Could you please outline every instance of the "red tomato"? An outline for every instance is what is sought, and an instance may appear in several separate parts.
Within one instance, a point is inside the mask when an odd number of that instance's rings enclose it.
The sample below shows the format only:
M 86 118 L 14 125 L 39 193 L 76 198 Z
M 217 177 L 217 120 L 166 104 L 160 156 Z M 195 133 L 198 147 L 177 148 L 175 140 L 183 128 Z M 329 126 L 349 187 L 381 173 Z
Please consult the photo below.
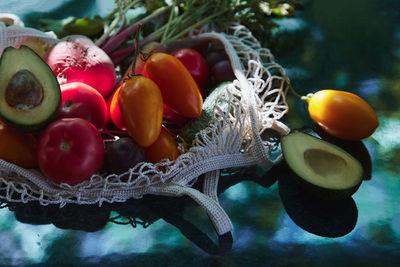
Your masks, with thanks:
M 182 62 L 191 74 L 199 86 L 200 88 L 204 88 L 208 81 L 209 75 L 209 68 L 206 61 L 200 53 L 194 49 L 188 48 L 182 48 L 172 52 L 171 54 Z
M 94 174 L 98 172 L 103 163 L 105 150 L 102 138 L 95 126 L 86 120 L 79 118 L 64 118 L 55 121 L 48 126 L 46 128 L 40 136 L 38 147 L 38 161 L 40 169 L 45 176 L 57 183 L 65 183 L 74 185 L 88 179 Z
M 120 130 L 127 131 L 126 125 L 125 125 L 124 121 L 118 102 L 118 98 L 121 87 L 120 85 L 113 93 L 107 101 L 107 105 L 109 117 L 116 127 L 117 126 Z
M 135 76 L 124 82 L 121 87 L 118 98 L 118 103 L 126 126 L 130 135 L 140 146 L 145 147 L 149 146 L 155 142 L 159 135 L 161 130 L 163 115 L 163 102 L 160 90 L 156 83 L 149 79 L 143 76 Z
M 163 127 L 157 140 L 150 146 L 145 148 L 145 152 L 146 162 L 150 162 L 155 164 L 166 158 L 172 161 L 179 157 L 180 153 L 176 142 L 173 136 L 169 133 L 167 129 Z
M 107 121 L 107 110 L 106 103 L 102 95 L 96 90 L 92 87 L 83 83 L 79 82 L 70 83 L 64 84 L 60 86 L 61 92 L 62 104 L 61 102 L 60 110 L 58 114 L 58 118 L 79 118 L 86 119 L 99 129 L 104 129 Z
M 199 87 L 190 73 L 183 64 L 183 63 L 173 56 L 165 53 L 156 52 L 147 59 L 144 66 L 144 75 L 152 80 L 157 84 L 161 91 L 164 103 L 184 117 L 192 119 L 199 117 L 201 115 L 203 102 Z

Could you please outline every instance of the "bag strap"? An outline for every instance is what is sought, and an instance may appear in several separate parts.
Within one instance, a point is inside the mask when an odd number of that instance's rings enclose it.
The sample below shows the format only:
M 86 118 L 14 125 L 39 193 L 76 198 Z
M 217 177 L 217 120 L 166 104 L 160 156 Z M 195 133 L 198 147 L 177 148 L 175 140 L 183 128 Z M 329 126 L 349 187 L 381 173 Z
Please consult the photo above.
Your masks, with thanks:
M 206 252 L 212 255 L 219 255 L 228 252 L 232 249 L 233 241 L 232 233 L 230 232 L 223 235 L 219 235 L 217 242 L 211 239 L 207 234 L 202 231 L 192 223 L 184 218 L 181 213 L 170 213 L 167 211 L 161 213 L 161 218 L 168 223 L 174 226 L 187 238 L 194 244 Z
M 205 174 L 205 176 L 203 188 L 203 193 L 209 197 L 217 202 L 219 202 L 217 194 L 218 184 L 220 174 L 220 170 L 214 170 L 216 171 L 212 171 Z
M 195 189 L 190 187 L 179 185 L 174 184 L 171 184 L 160 187 L 153 187 L 151 192 L 158 195 L 178 197 L 186 195 L 190 197 L 204 209 L 207 213 L 218 235 L 223 235 L 232 231 L 233 227 L 232 223 L 230 219 L 224 210 L 217 201 Z

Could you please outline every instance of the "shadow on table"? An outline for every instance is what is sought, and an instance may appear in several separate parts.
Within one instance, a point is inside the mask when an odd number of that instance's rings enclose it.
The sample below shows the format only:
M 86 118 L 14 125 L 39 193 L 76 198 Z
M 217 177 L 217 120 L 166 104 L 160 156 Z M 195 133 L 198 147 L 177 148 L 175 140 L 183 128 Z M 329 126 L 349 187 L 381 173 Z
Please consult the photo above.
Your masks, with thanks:
M 132 199 L 123 203 L 107 203 L 100 207 L 93 205 L 84 205 L 68 204 L 62 208 L 57 205 L 43 206 L 36 202 L 32 202 L 24 204 L 18 203 L 3 203 L 2 207 L 13 211 L 17 220 L 23 223 L 36 224 L 53 224 L 59 228 L 94 232 L 103 229 L 107 223 L 123 224 L 135 227 L 140 226 L 144 228 L 161 219 L 179 229 L 183 235 L 204 251 L 210 254 L 221 254 L 231 250 L 233 241 L 231 233 L 219 236 L 216 242 L 184 216 L 186 210 L 198 206 L 191 198 L 185 196 L 177 198 L 161 196 L 146 195 L 141 199 Z M 218 190 L 218 196 L 232 186 L 245 181 L 254 183 L 266 189 L 278 182 L 279 195 L 284 208 L 288 215 L 299 227 L 313 234 L 329 238 L 344 236 L 353 230 L 357 222 L 358 212 L 356 204 L 352 197 L 342 200 L 326 200 L 320 199 L 306 192 L 295 180 L 290 178 L 287 165 L 283 161 L 262 174 L 259 173 L 256 167 L 223 171 L 224 179 L 220 179 Z M 199 178 L 194 188 L 201 189 L 203 185 L 203 176 Z
M 14 213 L 16 218 L 19 222 L 37 225 L 52 224 L 61 229 L 78 230 L 89 232 L 95 232 L 104 228 L 107 223 L 111 223 L 127 225 L 134 227 L 140 226 L 146 228 L 155 222 L 161 219 L 179 229 L 183 235 L 204 251 L 210 254 L 219 254 L 227 252 L 231 250 L 233 241 L 231 232 L 217 237 L 217 243 L 194 224 L 184 217 L 184 213 L 188 208 L 198 206 L 190 197 L 180 197 L 176 198 L 172 197 L 150 195 L 146 195 L 140 199 L 132 199 L 122 203 L 106 203 L 101 207 L 94 205 L 86 205 L 68 204 L 62 208 L 57 205 L 52 205 L 42 206 L 38 202 L 20 203 L 2 203 L 2 208 L 7 208 Z M 218 193 L 219 194 L 223 192 L 228 188 L 247 179 L 242 176 L 246 173 L 241 170 L 235 170 L 235 175 L 231 175 L 230 179 L 223 179 L 226 183 L 220 183 Z M 275 177 L 271 179 L 267 177 L 254 179 L 251 175 L 247 180 L 255 181 L 265 187 L 269 187 L 276 181 Z M 199 177 L 198 182 L 194 187 L 200 189 L 203 183 L 203 177 Z M 114 216 L 111 214 L 119 214 Z

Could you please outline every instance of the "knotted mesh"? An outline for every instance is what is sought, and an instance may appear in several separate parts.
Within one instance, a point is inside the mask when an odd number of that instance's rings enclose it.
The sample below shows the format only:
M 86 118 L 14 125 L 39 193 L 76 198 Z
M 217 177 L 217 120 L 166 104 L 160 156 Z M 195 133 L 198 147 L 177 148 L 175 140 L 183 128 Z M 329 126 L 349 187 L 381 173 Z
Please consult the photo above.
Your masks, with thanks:
M 261 47 L 259 43 L 243 25 L 232 24 L 223 32 L 217 32 L 209 28 L 198 34 L 196 38 L 204 38 L 221 43 L 228 54 L 236 79 L 225 87 L 224 93 L 219 96 L 214 104 L 213 115 L 208 127 L 198 132 L 191 146 L 174 163 L 166 160 L 156 164 L 144 162 L 139 164 L 122 174 L 95 174 L 89 180 L 74 186 L 66 184 L 56 184 L 42 175 L 39 170 L 26 170 L 0 159 L 0 198 L 8 202 L 20 202 L 38 201 L 41 205 L 58 204 L 62 207 L 68 203 L 81 204 L 95 204 L 100 206 L 105 202 L 123 202 L 131 198 L 140 198 L 146 194 L 173 196 L 188 195 L 206 210 L 219 235 L 232 230 L 232 225 L 228 217 L 218 202 L 216 191 L 220 169 L 259 165 L 267 167 L 275 163 L 270 153 L 277 148 L 278 144 L 265 137 L 264 132 L 268 129 L 273 129 L 284 134 L 290 130 L 279 121 L 288 110 L 285 96 L 288 86 L 285 73 L 282 67 L 274 62 L 274 58 L 269 49 Z M 18 37 L 13 36 L 13 41 L 3 25 L 0 35 L 2 47 L 17 44 L 15 40 L 23 39 L 27 33 L 23 33 Z M 203 193 L 191 187 L 202 173 L 206 176 Z M 28 34 L 38 34 L 42 38 L 48 38 L 53 41 L 52 37 L 38 31 Z

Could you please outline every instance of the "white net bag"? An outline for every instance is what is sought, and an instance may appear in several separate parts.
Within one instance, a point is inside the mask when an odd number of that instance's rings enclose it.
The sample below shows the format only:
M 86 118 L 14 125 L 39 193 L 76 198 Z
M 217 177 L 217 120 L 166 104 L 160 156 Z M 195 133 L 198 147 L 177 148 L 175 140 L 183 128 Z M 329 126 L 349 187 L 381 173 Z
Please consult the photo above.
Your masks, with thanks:
M 90 180 L 74 186 L 66 184 L 56 184 L 46 178 L 36 169 L 27 170 L 0 159 L 0 198 L 7 202 L 26 203 L 30 201 L 36 201 L 43 205 L 56 204 L 62 207 L 69 203 L 80 204 L 95 204 L 100 206 L 104 203 L 123 202 L 132 198 L 140 199 L 147 194 L 170 196 L 190 196 L 207 212 L 218 234 L 222 235 L 232 230 L 231 221 L 218 202 L 217 191 L 218 180 L 222 169 L 259 165 L 266 168 L 271 166 L 280 158 L 272 159 L 271 152 L 277 148 L 278 144 L 263 136 L 267 129 L 273 129 L 283 134 L 289 133 L 289 128 L 279 121 L 288 110 L 285 96 L 288 86 L 286 75 L 282 67 L 274 62 L 274 58 L 268 49 L 261 47 L 259 43 L 243 25 L 233 24 L 224 32 L 209 31 L 200 34 L 195 38 L 204 38 L 220 42 L 228 54 L 236 78 L 231 84 L 227 84 L 224 93 L 215 101 L 213 117 L 207 128 L 198 132 L 190 148 L 173 162 L 165 161 L 155 164 L 144 162 L 139 164 L 122 174 L 97 174 L 92 176 Z M 202 192 L 191 187 L 203 173 L 205 175 L 204 186 Z
M 17 25 L 12 25 L 7 27 L 4 23 L 0 21 L 0 55 L 2 54 L 3 50 L 7 47 L 11 46 L 15 47 L 22 42 L 27 39 L 31 38 L 35 38 L 41 41 L 50 45 L 57 42 L 56 35 L 52 32 L 43 32 L 33 28 L 23 27 L 23 23 L 22 25 L 15 24 Z

